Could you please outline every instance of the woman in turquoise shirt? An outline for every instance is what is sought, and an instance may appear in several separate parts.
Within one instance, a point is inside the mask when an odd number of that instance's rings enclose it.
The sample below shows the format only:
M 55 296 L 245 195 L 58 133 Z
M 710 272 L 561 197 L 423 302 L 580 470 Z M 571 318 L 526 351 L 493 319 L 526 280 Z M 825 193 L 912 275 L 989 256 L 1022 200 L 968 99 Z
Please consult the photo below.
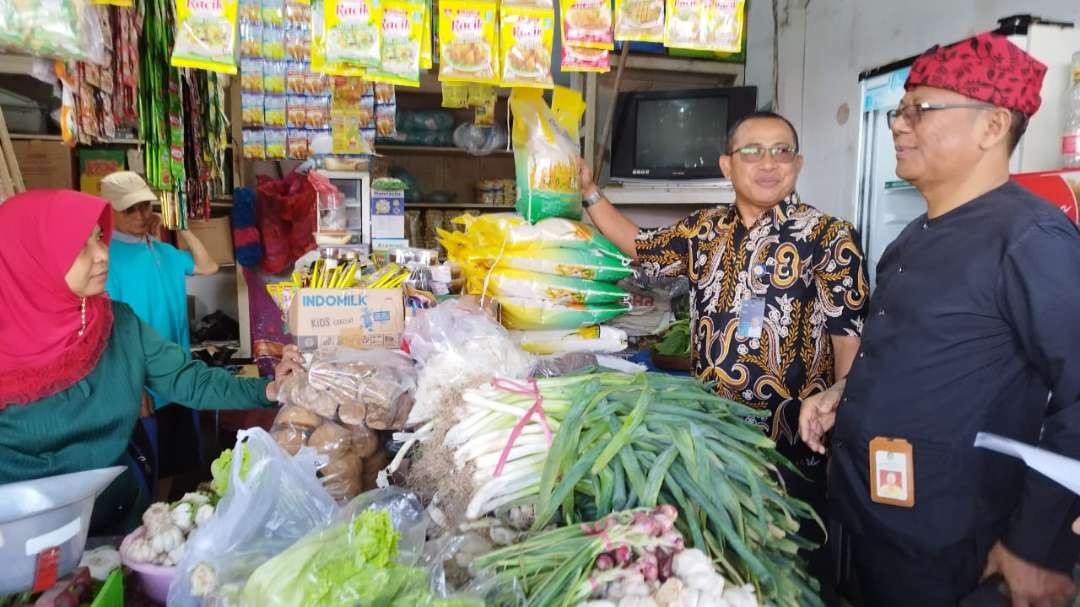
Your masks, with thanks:
M 35 191 L 15 196 L 0 205 L 0 484 L 127 463 L 126 447 L 139 414 L 142 391 L 147 387 L 172 401 L 203 409 L 236 409 L 272 406 L 277 401 L 278 382 L 291 373 L 302 372 L 300 354 L 293 348 L 288 348 L 276 370 L 276 380 L 239 378 L 191 359 L 178 345 L 165 340 L 136 316 L 127 305 L 112 301 L 105 295 L 111 216 L 107 204 L 98 198 L 71 191 Z M 137 520 L 141 501 L 132 473 L 123 474 L 98 502 L 94 519 Z

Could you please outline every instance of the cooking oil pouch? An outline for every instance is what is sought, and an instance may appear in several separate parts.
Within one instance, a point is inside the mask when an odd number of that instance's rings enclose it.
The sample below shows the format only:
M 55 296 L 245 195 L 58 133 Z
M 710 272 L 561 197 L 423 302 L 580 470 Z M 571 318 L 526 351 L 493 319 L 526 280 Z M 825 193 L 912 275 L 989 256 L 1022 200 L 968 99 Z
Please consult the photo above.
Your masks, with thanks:
M 508 87 L 530 87 L 553 88 L 554 84 L 551 72 L 551 61 L 554 32 L 554 10 L 546 8 L 522 7 L 504 4 L 501 9 L 501 63 L 502 72 L 501 85 Z
M 324 0 L 324 40 L 325 60 L 327 64 L 338 64 L 334 69 L 371 66 L 377 66 L 380 61 L 381 37 L 381 16 L 382 8 L 380 0 Z
M 218 0 L 211 2 L 200 0 L 176 0 L 176 30 L 174 47 L 170 62 L 171 66 L 202 69 L 230 74 L 237 74 L 237 28 L 238 0 Z
M 440 80 L 450 82 L 471 82 L 496 85 L 499 77 L 498 52 L 497 6 L 495 2 L 484 0 L 443 0 L 439 6 Z
M 535 299 L 515 297 L 495 297 L 499 305 L 502 323 L 505 328 L 512 330 L 526 331 L 531 330 L 553 330 L 562 329 L 569 330 L 604 323 L 630 311 L 630 304 L 609 304 L 597 305 L 563 304 L 544 299 Z
M 702 28 L 702 41 L 699 50 L 727 53 L 737 53 L 741 51 L 745 26 L 745 0 L 723 0 L 719 1 L 706 2 L 703 9 Z
M 573 46 L 564 44 L 562 48 L 561 67 L 562 72 L 593 73 L 606 73 L 610 71 L 609 50 Z
M 517 193 L 516 210 L 530 223 L 553 217 L 580 219 L 582 211 L 582 205 L 577 163 L 579 152 L 579 124 L 586 104 L 579 93 L 563 87 L 556 87 L 552 97 L 552 107 L 546 104 L 539 89 L 513 89 L 509 103 L 514 118 L 513 139 Z
M 488 272 L 477 272 L 468 274 L 467 289 L 470 294 L 498 297 L 518 297 L 532 299 L 544 299 L 555 303 L 588 305 L 597 304 L 624 304 L 630 302 L 630 294 L 619 286 L 609 283 L 513 269 L 495 269 Z
M 664 0 L 615 0 L 615 24 L 614 37 L 616 41 L 664 42 Z
M 613 49 L 612 14 L 610 0 L 560 0 L 562 41 L 564 45 L 609 50 Z
M 383 0 L 382 23 L 381 65 L 368 69 L 368 79 L 378 82 L 415 87 L 419 87 L 420 62 L 425 8 L 423 1 L 403 0 Z

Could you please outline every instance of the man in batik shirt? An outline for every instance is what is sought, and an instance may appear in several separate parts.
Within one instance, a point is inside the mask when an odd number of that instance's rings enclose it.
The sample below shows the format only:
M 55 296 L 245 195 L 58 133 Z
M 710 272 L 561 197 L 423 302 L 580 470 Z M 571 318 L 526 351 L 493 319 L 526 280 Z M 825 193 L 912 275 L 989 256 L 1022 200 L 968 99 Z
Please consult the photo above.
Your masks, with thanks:
M 596 188 L 588 167 L 580 163 L 586 208 L 595 226 L 650 274 L 667 276 L 686 275 L 690 280 L 692 364 L 696 377 L 715 383 L 718 394 L 771 413 L 768 417 L 752 419 L 807 478 L 783 471 L 788 493 L 811 504 L 825 521 L 825 459 L 809 450 L 799 437 L 799 411 L 801 400 L 827 389 L 847 374 L 858 349 L 868 289 L 862 255 L 853 226 L 801 202 L 794 190 L 802 163 L 795 128 L 779 115 L 761 111 L 737 123 L 728 134 L 727 153 L 719 159 L 722 171 L 733 181 L 736 203 L 700 210 L 670 227 L 641 230 L 622 214 Z M 827 599 L 834 572 L 826 548 L 809 555 L 811 571 L 821 582 Z M 825 539 L 815 525 L 803 523 L 809 539 L 820 542 Z

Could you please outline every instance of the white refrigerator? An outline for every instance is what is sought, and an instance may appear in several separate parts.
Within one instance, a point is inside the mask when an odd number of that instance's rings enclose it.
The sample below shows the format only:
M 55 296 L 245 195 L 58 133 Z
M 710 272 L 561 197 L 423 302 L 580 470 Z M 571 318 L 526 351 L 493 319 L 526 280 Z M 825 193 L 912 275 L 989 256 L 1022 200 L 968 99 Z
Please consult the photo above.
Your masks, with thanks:
M 903 87 L 914 56 L 860 74 L 861 115 L 856 189 L 856 225 L 862 237 L 871 285 L 876 285 L 876 265 L 887 245 L 895 239 L 906 225 L 925 211 L 925 202 L 919 192 L 896 176 L 894 147 L 885 112 L 896 107 L 904 93 Z M 1065 93 L 1071 82 L 1071 54 L 1080 49 L 1080 30 L 1069 24 L 1042 22 L 1022 15 L 999 20 L 1000 29 L 1016 45 L 1028 52 L 1048 66 L 1041 94 L 1043 102 L 1039 111 L 1032 119 L 1025 135 L 1013 156 L 1010 167 L 1013 173 L 1054 170 L 1061 167 L 1060 140 L 1065 118 Z

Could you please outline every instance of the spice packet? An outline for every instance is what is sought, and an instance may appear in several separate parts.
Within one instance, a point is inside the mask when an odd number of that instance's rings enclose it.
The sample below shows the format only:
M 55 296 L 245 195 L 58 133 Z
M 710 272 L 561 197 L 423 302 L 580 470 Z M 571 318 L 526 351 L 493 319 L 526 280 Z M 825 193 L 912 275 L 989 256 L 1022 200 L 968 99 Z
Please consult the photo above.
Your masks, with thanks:
M 307 94 L 307 90 L 308 67 L 306 63 L 298 62 L 293 62 L 288 64 L 287 68 L 286 83 L 286 90 L 289 95 L 303 95 Z
M 377 82 L 419 87 L 420 58 L 425 7 L 422 1 L 412 0 L 383 0 L 381 62 L 380 67 L 368 69 L 368 78 Z
M 241 108 L 242 126 L 247 127 L 260 127 L 265 125 L 264 110 L 264 95 L 260 94 L 242 94 L 241 99 Z
M 701 22 L 703 10 L 703 5 L 706 0 L 666 0 L 666 18 L 664 38 L 664 45 L 669 47 L 694 49 L 699 46 L 702 35 Z
M 616 41 L 664 42 L 664 0 L 615 0 L 615 24 L 614 37 Z
M 564 45 L 613 50 L 612 15 L 611 6 L 609 0 L 560 0 L 562 41 Z
M 288 64 L 284 62 L 273 62 L 269 61 L 263 63 L 263 85 L 265 93 L 279 95 L 285 94 L 287 90 L 286 84 L 288 68 Z
M 264 131 L 266 154 L 267 159 L 279 160 L 287 158 L 287 132 L 283 129 L 268 129 Z
M 373 95 L 377 104 L 396 104 L 396 92 L 393 84 L 383 83 L 368 83 L 372 90 L 370 93 L 365 91 L 365 95 Z
M 430 70 L 433 66 L 433 40 L 432 22 L 433 18 L 432 7 L 432 0 L 425 0 L 425 10 L 423 20 L 420 59 L 420 70 Z
M 266 152 L 264 135 L 262 129 L 246 129 L 242 131 L 243 154 L 244 158 L 259 160 L 266 158 Z
M 582 72 L 605 73 L 610 71 L 609 51 L 606 50 L 563 45 L 562 50 L 561 69 L 565 72 Z
M 238 18 L 241 23 L 252 24 L 261 24 L 262 20 L 262 5 L 261 0 L 239 0 L 238 7 Z
M 517 86 L 550 88 L 554 86 L 551 71 L 551 59 L 554 34 L 554 9 L 523 7 L 504 4 L 501 11 L 501 48 L 502 54 L 500 62 L 502 69 L 501 85 L 509 87 Z
M 287 106 L 286 125 L 291 129 L 306 128 L 307 124 L 307 112 L 308 106 L 306 97 L 296 96 L 289 96 L 287 99 Z
M 242 93 L 264 93 L 263 72 L 263 61 L 260 59 L 242 59 L 241 64 L 240 75 L 241 89 Z
M 324 97 L 310 97 L 306 98 L 306 118 L 305 125 L 308 130 L 324 130 L 330 128 L 330 97 L 322 96 Z
M 494 2 L 479 0 L 443 0 L 440 4 L 439 27 L 440 79 L 449 82 L 474 82 L 488 84 L 498 84 L 498 32 L 496 28 L 496 6 Z
M 290 159 L 302 160 L 309 157 L 309 132 L 304 129 L 289 129 L 287 133 L 287 154 Z
M 286 126 L 287 106 L 287 100 L 285 96 L 281 95 L 266 95 L 264 98 L 264 120 L 267 127 L 274 128 L 283 128 Z
M 745 0 L 710 0 L 704 3 L 703 14 L 703 39 L 699 50 L 726 53 L 737 53 L 741 51 L 745 20 Z
M 240 37 L 241 35 L 240 49 L 242 58 L 262 58 L 262 35 L 263 27 L 261 23 L 255 23 L 245 22 L 240 24 Z
M 379 138 L 391 138 L 396 136 L 396 105 L 381 105 L 376 107 L 375 120 L 376 133 Z
M 365 66 L 378 66 L 380 59 L 381 37 L 381 4 L 379 0 L 324 0 L 324 44 L 327 63 L 342 63 L 342 67 Z
M 230 74 L 237 74 L 236 44 L 238 4 L 237 0 L 176 0 L 176 39 L 170 62 L 171 66 L 202 69 Z

